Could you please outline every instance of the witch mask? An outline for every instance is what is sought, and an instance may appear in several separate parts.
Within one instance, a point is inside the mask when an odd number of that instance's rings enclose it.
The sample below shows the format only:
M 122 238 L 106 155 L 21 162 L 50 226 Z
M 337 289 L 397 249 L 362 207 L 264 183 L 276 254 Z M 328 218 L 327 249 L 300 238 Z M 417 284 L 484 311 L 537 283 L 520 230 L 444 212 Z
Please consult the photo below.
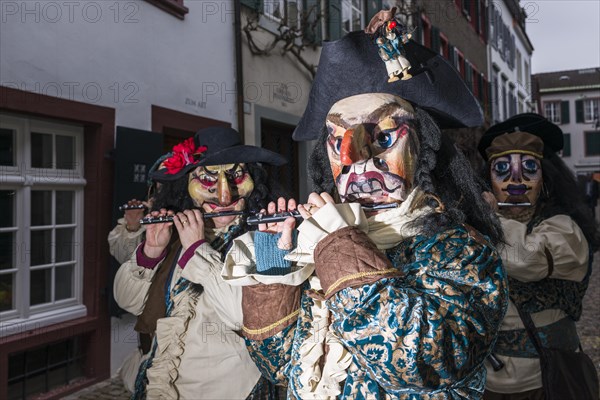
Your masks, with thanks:
M 189 174 L 188 189 L 190 195 L 194 202 L 196 207 L 202 208 L 204 212 L 212 213 L 226 211 L 243 211 L 246 206 L 246 199 L 252 192 L 254 188 L 254 183 L 246 165 L 242 163 L 228 164 L 198 167 Z M 229 223 L 232 217 L 220 217 L 213 221 L 216 224 L 220 222 Z
M 403 202 L 412 189 L 418 143 L 414 128 L 415 114 L 412 105 L 399 97 L 390 94 L 370 93 L 348 97 L 338 101 L 331 108 L 326 119 L 326 126 L 328 131 L 327 150 L 334 180 L 342 202 L 357 202 L 368 205 Z

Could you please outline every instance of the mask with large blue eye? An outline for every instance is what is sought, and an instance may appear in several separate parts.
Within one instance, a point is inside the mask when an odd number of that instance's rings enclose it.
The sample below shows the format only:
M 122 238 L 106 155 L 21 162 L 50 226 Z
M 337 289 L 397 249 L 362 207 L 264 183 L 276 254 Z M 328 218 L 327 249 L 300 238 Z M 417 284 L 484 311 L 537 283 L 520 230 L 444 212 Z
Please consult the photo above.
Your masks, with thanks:
M 393 146 L 398 136 L 398 127 L 393 129 L 385 130 L 379 132 L 376 136 L 376 143 L 379 147 L 383 149 L 387 149 Z
M 507 161 L 499 161 L 494 164 L 493 169 L 496 174 L 500 175 L 504 175 L 508 173 L 510 168 L 510 163 Z
M 536 173 L 539 169 L 539 166 L 536 160 L 530 159 L 523 161 L 522 165 L 525 172 L 532 174 Z

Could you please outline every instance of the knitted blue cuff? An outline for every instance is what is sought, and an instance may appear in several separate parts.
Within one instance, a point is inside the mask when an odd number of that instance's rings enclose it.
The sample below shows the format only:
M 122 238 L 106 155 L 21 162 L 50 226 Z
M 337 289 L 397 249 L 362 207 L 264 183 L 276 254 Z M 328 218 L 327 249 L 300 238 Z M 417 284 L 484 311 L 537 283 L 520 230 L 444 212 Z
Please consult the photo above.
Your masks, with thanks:
M 291 262 L 284 259 L 284 257 L 292 250 L 282 250 L 277 247 L 277 243 L 282 234 L 274 234 L 256 231 L 254 237 L 256 259 L 256 266 L 258 274 L 267 275 L 284 275 L 290 272 L 291 266 Z M 295 247 L 296 235 L 294 231 L 293 238 L 293 243 Z

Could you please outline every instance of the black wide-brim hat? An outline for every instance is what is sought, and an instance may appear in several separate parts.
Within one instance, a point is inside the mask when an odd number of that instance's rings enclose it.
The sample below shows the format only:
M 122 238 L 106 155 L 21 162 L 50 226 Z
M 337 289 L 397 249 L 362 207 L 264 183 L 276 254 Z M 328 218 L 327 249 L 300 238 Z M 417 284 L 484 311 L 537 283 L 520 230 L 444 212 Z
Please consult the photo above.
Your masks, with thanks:
M 484 133 L 478 145 L 478 150 L 484 159 L 487 160 L 486 150 L 497 136 L 507 133 L 518 132 L 524 132 L 532 134 L 541 138 L 544 143 L 544 152 L 550 151 L 557 152 L 563 149 L 564 144 L 563 133 L 560 127 L 551 122 L 541 115 L 533 113 L 524 113 L 513 116 L 505 121 L 492 126 Z
M 385 64 L 379 56 L 378 47 L 373 37 L 363 31 L 354 31 L 336 41 L 324 42 L 316 76 L 311 89 L 307 107 L 293 134 L 294 140 L 301 141 L 317 139 L 320 135 L 330 109 L 337 101 L 355 95 L 370 93 L 383 93 L 395 95 L 429 112 L 441 128 L 452 128 L 480 126 L 483 122 L 483 113 L 478 102 L 469 90 L 456 70 L 443 58 L 438 54 L 412 41 L 405 42 L 406 57 L 412 66 L 409 72 L 414 77 L 389 83 Z
M 263 163 L 276 166 L 284 165 L 289 161 L 279 154 L 263 148 L 255 146 L 241 144 L 241 138 L 239 133 L 234 129 L 227 127 L 210 127 L 199 130 L 194 137 L 194 142 L 197 148 L 205 145 L 206 149 L 200 154 L 192 158 L 190 163 L 174 174 L 169 172 L 166 168 L 159 169 L 151 174 L 152 179 L 158 181 L 171 181 L 179 179 L 190 171 L 199 166 L 205 166 L 229 164 L 242 163 Z

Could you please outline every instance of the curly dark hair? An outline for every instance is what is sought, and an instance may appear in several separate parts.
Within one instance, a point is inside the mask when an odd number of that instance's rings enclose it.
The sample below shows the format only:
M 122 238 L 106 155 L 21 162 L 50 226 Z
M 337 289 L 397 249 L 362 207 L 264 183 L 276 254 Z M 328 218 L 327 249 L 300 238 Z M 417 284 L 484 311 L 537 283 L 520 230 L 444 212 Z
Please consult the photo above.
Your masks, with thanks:
M 574 175 L 555 152 L 545 146 L 543 156 L 545 156 L 541 159 L 543 186 L 532 221 L 543 220 L 561 214 L 570 216 L 582 231 L 592 251 L 596 251 L 600 245 L 600 231 L 593 217 L 591 209 L 587 205 L 582 191 Z M 484 175 L 488 184 L 492 181 L 489 160 Z
M 247 200 L 247 210 L 251 213 L 255 213 L 266 207 L 270 201 L 275 201 L 279 197 L 288 197 L 277 183 L 269 179 L 266 171 L 259 163 L 248 163 L 246 165 L 251 176 L 254 182 L 254 188 Z M 187 209 L 192 209 L 194 205 L 193 201 L 188 192 L 188 173 L 177 180 L 173 181 L 164 182 L 154 197 L 152 210 L 157 211 L 163 208 L 177 212 Z
M 443 135 L 431 116 L 422 109 L 415 107 L 416 115 L 414 127 L 418 138 L 418 150 L 414 181 L 414 185 L 419 187 L 426 193 L 432 195 L 427 201 L 433 209 L 439 206 L 436 196 L 443 203 L 444 211 L 440 213 L 432 213 L 415 221 L 415 225 L 420 227 L 420 234 L 433 235 L 456 225 L 465 223 L 470 225 L 488 237 L 492 243 L 497 244 L 503 241 L 503 234 L 499 221 L 490 207 L 483 199 L 481 195 L 483 188 L 467 160 L 451 139 Z M 328 132 L 324 127 L 309 160 L 309 175 L 313 182 L 313 190 L 317 192 L 327 192 L 335 196 L 336 189 L 326 149 Z

